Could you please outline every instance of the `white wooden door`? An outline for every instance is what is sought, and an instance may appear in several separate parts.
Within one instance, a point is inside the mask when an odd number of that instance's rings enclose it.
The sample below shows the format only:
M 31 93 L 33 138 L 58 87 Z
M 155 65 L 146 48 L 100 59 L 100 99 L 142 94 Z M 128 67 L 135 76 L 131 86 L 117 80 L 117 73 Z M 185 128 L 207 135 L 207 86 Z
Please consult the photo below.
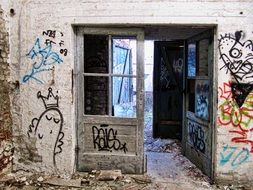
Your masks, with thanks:
M 141 29 L 125 28 L 104 28 L 78 27 L 76 31 L 76 48 L 77 52 L 75 73 L 77 73 L 76 85 L 77 99 L 76 103 L 77 107 L 77 171 L 87 171 L 105 169 L 121 169 L 123 173 L 144 173 L 144 155 L 143 144 L 144 112 L 144 65 L 143 61 L 144 47 L 144 34 Z

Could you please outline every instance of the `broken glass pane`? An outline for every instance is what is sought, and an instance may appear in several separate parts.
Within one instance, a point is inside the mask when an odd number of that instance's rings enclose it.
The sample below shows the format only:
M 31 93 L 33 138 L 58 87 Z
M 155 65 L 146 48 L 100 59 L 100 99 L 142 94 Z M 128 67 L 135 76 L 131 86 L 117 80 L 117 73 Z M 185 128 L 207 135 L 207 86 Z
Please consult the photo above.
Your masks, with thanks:
M 129 77 L 112 77 L 112 93 L 113 97 L 112 98 L 113 110 L 113 114 L 114 116 L 123 117 L 136 117 L 136 82 L 135 78 Z
M 112 41 L 112 45 L 113 49 L 112 48 L 113 54 L 113 63 L 112 67 L 113 74 L 131 74 L 135 75 L 136 73 L 136 40 L 134 39 L 128 39 L 124 38 L 115 39 L 115 37 Z

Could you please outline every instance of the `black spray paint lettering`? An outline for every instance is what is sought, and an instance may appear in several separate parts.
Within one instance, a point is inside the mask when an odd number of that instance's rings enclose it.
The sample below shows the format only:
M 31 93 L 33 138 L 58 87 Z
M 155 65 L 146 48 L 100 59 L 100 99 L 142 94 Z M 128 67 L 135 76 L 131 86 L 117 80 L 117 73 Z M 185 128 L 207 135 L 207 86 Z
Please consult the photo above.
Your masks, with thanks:
M 56 34 L 56 30 L 45 30 L 47 31 L 43 31 L 42 34 L 43 35 L 45 35 L 49 37 L 55 38 Z
M 27 132 L 27 134 L 29 138 L 33 137 L 37 138 L 37 143 L 41 146 L 37 146 L 39 152 L 43 152 L 45 147 L 51 147 L 51 152 L 48 154 L 52 154 L 52 163 L 55 167 L 56 163 L 56 158 L 55 160 L 56 155 L 62 152 L 62 149 L 64 134 L 62 131 L 63 123 L 63 116 L 60 110 L 59 109 L 58 103 L 59 99 L 58 95 L 54 95 L 52 91 L 52 88 L 50 88 L 49 87 L 47 96 L 42 96 L 40 90 L 37 94 L 37 98 L 42 100 L 43 103 L 46 110 L 37 118 L 33 118 L 31 123 Z
M 190 140 L 195 148 L 204 153 L 205 153 L 205 149 L 206 147 L 205 142 L 204 138 L 205 140 L 205 134 L 201 127 L 201 126 L 196 125 L 195 123 L 189 122 L 188 123 L 188 127 Z
M 221 68 L 222 69 L 226 69 L 227 74 L 229 71 L 231 74 L 238 83 L 242 81 L 244 79 L 253 79 L 253 42 L 250 40 L 243 42 L 240 41 L 241 37 L 241 31 L 239 31 L 235 33 L 235 37 L 229 34 L 224 34 L 226 35 L 220 37 L 218 45 L 220 56 L 224 64 Z
M 117 151 L 121 150 L 125 153 L 128 151 L 126 145 L 126 143 L 121 143 L 121 142 L 117 137 L 117 130 L 112 129 L 114 128 L 109 128 L 109 126 L 104 124 L 102 124 L 99 129 L 97 126 L 93 126 L 92 128 L 93 138 L 94 149 L 98 149 L 98 151 L 108 151 L 112 152 L 112 150 L 116 150 Z
M 42 34 L 43 36 L 47 36 L 48 37 L 45 41 L 46 46 L 47 45 L 51 45 L 54 44 L 59 46 L 60 47 L 60 51 L 59 52 L 65 56 L 67 56 L 68 50 L 69 49 L 64 48 L 64 40 L 60 39 L 60 40 L 58 39 L 63 37 L 63 33 L 61 32 L 59 32 L 55 30 L 45 30 L 47 31 L 43 31 Z M 58 40 L 60 41 L 57 41 Z

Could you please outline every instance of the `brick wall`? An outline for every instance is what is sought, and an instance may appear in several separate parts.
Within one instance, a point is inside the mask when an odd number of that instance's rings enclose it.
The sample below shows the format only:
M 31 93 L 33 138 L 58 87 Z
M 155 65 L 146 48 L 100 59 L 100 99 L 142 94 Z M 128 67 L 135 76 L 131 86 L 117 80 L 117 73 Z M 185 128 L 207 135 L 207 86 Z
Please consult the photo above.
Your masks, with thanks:
M 10 101 L 9 94 L 10 90 L 10 86 L 8 82 L 8 80 L 10 73 L 8 59 L 9 50 L 9 46 L 8 39 L 9 39 L 8 34 L 5 28 L 5 21 L 3 17 L 3 11 L 0 5 L 0 98 L 0 152 L 0 173 L 6 171 L 10 165 L 12 158 L 13 150 L 11 140 L 11 126 L 12 122 L 11 118 Z

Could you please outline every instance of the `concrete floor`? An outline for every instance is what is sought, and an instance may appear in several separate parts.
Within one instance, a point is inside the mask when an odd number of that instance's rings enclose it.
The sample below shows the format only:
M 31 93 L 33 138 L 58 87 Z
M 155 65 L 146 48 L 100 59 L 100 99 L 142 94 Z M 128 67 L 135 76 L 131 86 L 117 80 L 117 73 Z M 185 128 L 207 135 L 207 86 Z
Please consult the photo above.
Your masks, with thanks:
M 152 117 L 145 121 L 144 140 L 144 144 L 145 154 L 147 158 L 147 174 L 153 179 L 154 183 L 158 184 L 164 189 L 200 189 L 214 189 L 209 182 L 209 178 L 203 174 L 200 170 L 185 157 L 182 154 L 181 148 L 181 144 L 178 140 L 168 139 L 153 139 L 152 134 Z

